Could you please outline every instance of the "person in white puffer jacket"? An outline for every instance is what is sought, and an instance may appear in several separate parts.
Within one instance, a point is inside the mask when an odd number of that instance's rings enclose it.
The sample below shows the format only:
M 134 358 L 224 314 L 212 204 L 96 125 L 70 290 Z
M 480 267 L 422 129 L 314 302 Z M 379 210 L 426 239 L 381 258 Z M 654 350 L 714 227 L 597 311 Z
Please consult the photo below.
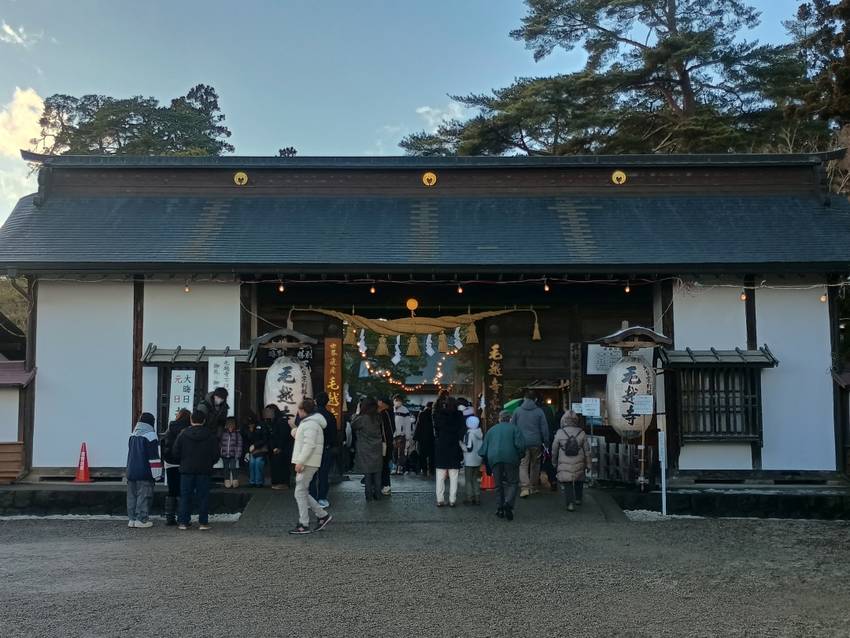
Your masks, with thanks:
M 464 504 L 480 505 L 481 490 L 480 485 L 482 458 L 479 452 L 483 444 L 483 435 L 480 425 L 480 419 L 473 414 L 467 414 L 466 419 L 466 426 L 467 430 L 460 444 L 463 451 L 464 461 L 465 495 Z M 473 412 L 470 407 L 469 412 Z
M 332 518 L 309 493 L 309 486 L 313 477 L 320 468 L 324 445 L 324 430 L 327 424 L 326 420 L 317 410 L 315 400 L 305 397 L 298 409 L 300 421 L 291 433 L 295 440 L 291 462 L 295 465 L 296 483 L 294 495 L 299 511 L 299 524 L 289 532 L 292 534 L 306 534 L 324 529 Z M 317 520 L 315 529 L 310 528 L 310 510 L 316 515 Z

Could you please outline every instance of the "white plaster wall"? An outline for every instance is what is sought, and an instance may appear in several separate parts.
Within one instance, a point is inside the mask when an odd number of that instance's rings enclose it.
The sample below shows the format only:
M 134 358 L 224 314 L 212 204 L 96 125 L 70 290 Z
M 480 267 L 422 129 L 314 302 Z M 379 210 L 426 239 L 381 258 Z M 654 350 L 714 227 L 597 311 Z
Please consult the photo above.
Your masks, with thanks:
M 831 366 L 831 351 L 828 304 L 818 301 L 823 290 L 781 290 L 759 289 L 756 294 L 756 313 L 757 335 L 760 344 L 767 344 L 780 362 L 779 368 L 765 370 L 762 375 L 764 442 L 762 453 L 762 465 L 765 470 L 835 470 L 835 444 Z
M 132 319 L 133 283 L 84 283 L 40 282 L 38 291 L 36 357 L 37 364 L 33 462 L 34 467 L 76 466 L 81 443 L 86 442 L 91 466 L 117 467 L 126 464 L 127 438 L 130 433 L 132 402 Z
M 0 442 L 8 443 L 18 441 L 19 407 L 19 400 L 20 392 L 19 388 L 0 388 Z
M 745 303 L 740 300 L 740 288 L 712 286 L 708 285 L 690 288 L 685 286 L 674 289 L 673 310 L 675 348 L 708 349 L 712 347 L 719 349 L 745 348 L 747 343 L 746 318 Z
M 752 451 L 749 443 L 686 443 L 681 449 L 679 457 L 679 470 L 752 470 Z
M 205 346 L 210 349 L 222 349 L 228 346 L 237 350 L 240 345 L 240 285 L 236 283 L 194 283 L 190 285 L 190 293 L 185 293 L 182 281 L 172 283 L 146 282 L 144 289 L 144 348 L 151 342 L 161 348 L 174 348 L 178 346 L 191 349 L 198 349 Z
M 673 304 L 674 335 L 675 349 L 708 349 L 713 347 L 719 349 L 746 348 L 747 340 L 745 303 L 740 300 L 740 288 L 706 284 L 702 286 L 682 286 L 674 289 Z M 752 470 L 752 453 L 750 444 L 720 443 L 684 443 L 680 451 L 678 467 L 682 470 Z

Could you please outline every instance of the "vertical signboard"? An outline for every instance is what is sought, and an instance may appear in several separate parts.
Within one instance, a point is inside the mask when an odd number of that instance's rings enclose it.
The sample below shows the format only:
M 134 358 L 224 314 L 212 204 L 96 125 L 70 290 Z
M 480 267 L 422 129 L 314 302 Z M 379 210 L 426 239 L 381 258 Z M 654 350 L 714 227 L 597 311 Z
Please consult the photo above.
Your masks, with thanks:
M 208 391 L 211 392 L 220 387 L 225 388 L 228 392 L 228 397 L 227 401 L 229 408 L 228 416 L 233 416 L 235 413 L 235 357 L 208 357 L 208 377 L 209 381 L 208 386 Z
M 490 423 L 494 423 L 498 420 L 498 416 L 504 404 L 503 391 L 503 355 L 499 344 L 492 344 L 489 349 L 488 358 L 487 383 L 486 393 Z
M 172 370 L 171 377 L 169 399 L 169 411 L 167 416 L 167 420 L 174 419 L 178 411 L 185 408 L 192 412 L 193 407 L 195 384 L 195 370 Z
M 343 400 L 342 395 L 342 340 L 338 338 L 325 338 L 324 376 L 325 390 L 329 398 L 327 408 L 335 417 L 339 428 L 342 427 Z

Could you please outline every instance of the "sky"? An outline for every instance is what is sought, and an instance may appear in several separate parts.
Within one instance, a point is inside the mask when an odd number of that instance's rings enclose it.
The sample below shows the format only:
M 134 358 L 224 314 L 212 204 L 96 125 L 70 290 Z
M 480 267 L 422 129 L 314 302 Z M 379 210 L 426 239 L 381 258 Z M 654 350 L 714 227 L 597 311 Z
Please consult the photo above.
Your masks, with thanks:
M 39 130 L 37 123 L 44 97 L 59 93 L 77 96 L 93 93 L 122 97 L 134 95 L 154 96 L 166 103 L 200 82 L 216 88 L 237 155 L 276 155 L 279 148 L 293 145 L 301 155 L 401 155 L 397 143 L 406 133 L 435 128 L 442 119 L 464 114 L 448 95 L 483 92 L 510 84 L 515 78 L 577 71 L 584 61 L 580 51 L 558 51 L 537 64 L 523 43 L 512 40 L 507 33 L 518 26 L 526 10 L 521 0 L 245 0 L 238 2 L 219 0 L 0 0 L 0 223 L 5 219 L 19 197 L 34 190 L 34 180 L 17 153 Z M 747 36 L 767 43 L 785 40 L 781 21 L 792 17 L 799 0 L 749 0 L 762 11 L 762 24 Z

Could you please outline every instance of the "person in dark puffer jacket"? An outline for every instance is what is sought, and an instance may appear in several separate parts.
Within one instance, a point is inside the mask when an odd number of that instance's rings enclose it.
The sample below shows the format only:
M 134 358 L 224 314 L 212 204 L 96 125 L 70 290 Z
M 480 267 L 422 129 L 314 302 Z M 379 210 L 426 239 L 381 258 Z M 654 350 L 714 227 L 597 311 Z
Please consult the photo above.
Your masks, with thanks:
M 127 490 L 128 528 L 148 528 L 152 526 L 149 516 L 155 482 L 162 477 L 162 463 L 159 453 L 159 441 L 154 429 L 155 419 L 151 413 L 142 413 L 128 441 L 128 453 L 126 470 Z
M 177 438 L 181 432 L 190 426 L 191 412 L 185 408 L 178 411 L 175 420 L 169 424 L 167 432 L 162 440 L 161 445 L 168 491 L 165 501 L 165 508 L 166 524 L 172 526 L 177 524 L 177 506 L 180 494 L 180 476 L 179 459 L 173 458 L 173 449 Z
M 193 497 L 197 497 L 197 508 L 199 512 L 199 529 L 208 531 L 208 500 L 212 470 L 220 455 L 219 440 L 215 433 L 209 428 L 204 427 L 204 413 L 196 409 L 191 415 L 191 426 L 182 432 L 175 441 L 174 456 L 180 461 L 181 487 L 179 529 L 186 530 L 189 526 Z

